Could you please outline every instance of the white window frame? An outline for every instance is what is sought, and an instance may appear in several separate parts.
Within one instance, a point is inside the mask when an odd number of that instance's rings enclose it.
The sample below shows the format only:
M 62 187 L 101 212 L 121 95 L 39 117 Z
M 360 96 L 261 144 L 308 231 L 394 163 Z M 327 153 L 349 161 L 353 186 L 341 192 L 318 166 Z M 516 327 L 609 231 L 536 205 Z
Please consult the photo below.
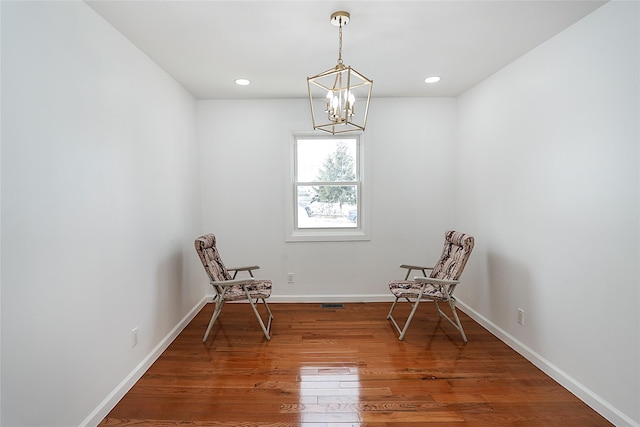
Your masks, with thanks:
M 314 132 L 292 132 L 288 145 L 288 154 L 289 164 L 285 195 L 285 242 L 342 241 L 365 241 L 370 240 L 370 216 L 368 167 L 366 162 L 364 136 L 361 132 L 354 133 L 347 136 L 343 134 L 333 136 L 325 133 L 321 134 Z M 296 228 L 298 211 L 296 200 L 296 154 L 295 149 L 297 139 L 336 139 L 354 136 L 357 140 L 357 159 L 356 159 L 358 194 L 357 209 L 358 215 L 357 228 Z

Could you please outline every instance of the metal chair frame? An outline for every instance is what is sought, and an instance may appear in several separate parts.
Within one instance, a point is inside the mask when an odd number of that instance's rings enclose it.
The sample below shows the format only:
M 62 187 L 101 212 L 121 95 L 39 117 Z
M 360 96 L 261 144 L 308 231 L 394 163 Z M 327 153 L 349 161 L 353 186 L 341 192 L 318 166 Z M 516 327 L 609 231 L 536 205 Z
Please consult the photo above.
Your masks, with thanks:
M 421 302 L 435 302 L 438 313 L 456 328 L 460 333 L 465 344 L 468 340 L 456 310 L 456 300 L 453 294 L 459 282 L 459 278 L 474 246 L 474 237 L 462 233 L 449 230 L 445 235 L 445 245 L 441 256 L 435 268 L 416 265 L 404 264 L 399 266 L 407 271 L 404 280 L 390 282 L 390 288 L 394 294 L 395 298 L 387 316 L 395 329 L 399 334 L 399 340 L 403 340 L 417 310 Z M 411 310 L 402 328 L 393 316 L 394 310 L 401 299 L 411 304 Z M 438 303 L 443 301 L 449 304 L 452 316 L 446 315 Z M 409 281 L 409 276 L 413 270 L 422 271 L 423 277 L 417 276 Z M 429 277 L 426 271 L 431 271 L 430 275 L 435 277 Z
M 221 313 L 223 307 L 226 302 L 224 297 L 230 286 L 237 285 L 241 286 L 267 340 L 270 340 L 270 331 L 273 315 L 265 298 L 255 298 L 255 301 L 247 287 L 255 282 L 252 271 L 261 268 L 259 266 L 228 268 L 229 272 L 233 271 L 233 280 L 239 271 L 248 271 L 252 279 L 221 281 L 210 280 L 210 284 L 217 290 L 213 300 L 215 304 L 214 312 L 206 330 L 203 340 L 205 343 L 215 322 Z M 261 301 L 265 305 L 268 316 L 267 324 L 266 326 L 258 310 L 257 305 Z
M 203 338 L 205 343 L 226 302 L 231 301 L 248 301 L 267 340 L 270 340 L 270 331 L 273 318 L 273 314 L 266 300 L 271 294 L 271 280 L 257 281 L 252 271 L 259 269 L 258 265 L 229 268 L 225 267 L 216 246 L 216 240 L 214 234 L 207 234 L 196 239 L 195 244 L 196 250 L 208 276 L 215 293 L 213 300 L 215 308 Z M 261 300 L 264 305 L 268 315 L 266 323 L 258 311 L 258 305 Z M 251 278 L 237 279 L 237 274 L 242 271 L 246 271 Z M 262 289 L 255 287 L 262 283 L 269 284 Z
M 418 267 L 412 269 L 418 269 L 422 270 L 424 277 L 415 276 L 413 280 L 418 283 L 422 283 L 419 294 L 413 302 L 408 298 L 396 297 L 392 305 L 387 317 L 392 323 L 394 327 L 399 334 L 399 340 L 403 340 L 406 333 L 421 301 L 430 302 L 435 302 L 436 307 L 439 315 L 449 321 L 461 334 L 464 342 L 468 342 L 466 335 L 461 324 L 455 307 L 456 301 L 452 294 L 459 281 L 453 281 L 428 278 L 425 270 L 431 270 L 434 268 L 426 267 Z M 423 299 L 424 292 L 428 284 L 439 286 L 442 294 L 448 296 L 445 300 L 450 306 L 455 321 L 450 318 L 440 307 L 438 299 Z M 411 311 L 402 328 L 400 326 L 392 314 L 399 299 L 404 299 L 413 306 Z M 442 285 L 449 285 L 448 291 L 442 291 Z M 410 269 L 404 279 L 407 279 L 411 270 Z M 408 267 L 403 265 L 402 268 Z

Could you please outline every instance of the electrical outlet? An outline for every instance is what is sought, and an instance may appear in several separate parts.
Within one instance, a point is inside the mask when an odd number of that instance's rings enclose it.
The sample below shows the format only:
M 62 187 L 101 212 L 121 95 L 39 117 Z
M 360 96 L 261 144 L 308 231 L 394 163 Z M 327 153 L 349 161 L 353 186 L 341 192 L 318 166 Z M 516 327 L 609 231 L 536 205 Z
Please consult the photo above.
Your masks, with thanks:
M 287 276 L 287 282 L 291 284 L 295 283 L 294 282 L 294 273 L 288 273 Z
M 131 330 L 131 346 L 134 347 L 138 344 L 138 328 L 136 327 Z
M 524 310 L 520 308 L 518 308 L 517 311 L 517 323 L 524 326 Z

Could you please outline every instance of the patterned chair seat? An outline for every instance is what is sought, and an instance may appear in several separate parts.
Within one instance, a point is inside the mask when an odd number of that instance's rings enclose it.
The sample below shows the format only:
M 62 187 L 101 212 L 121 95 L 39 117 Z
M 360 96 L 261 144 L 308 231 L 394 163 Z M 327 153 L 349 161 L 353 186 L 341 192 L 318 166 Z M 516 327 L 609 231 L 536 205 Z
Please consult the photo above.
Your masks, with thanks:
M 397 298 L 407 298 L 411 299 L 419 296 L 423 286 L 413 281 L 397 280 L 389 283 L 390 292 Z M 430 284 L 426 284 L 422 298 L 425 299 L 438 299 L 442 301 L 447 301 L 448 298 L 446 294 L 443 290 L 442 286 L 437 286 Z

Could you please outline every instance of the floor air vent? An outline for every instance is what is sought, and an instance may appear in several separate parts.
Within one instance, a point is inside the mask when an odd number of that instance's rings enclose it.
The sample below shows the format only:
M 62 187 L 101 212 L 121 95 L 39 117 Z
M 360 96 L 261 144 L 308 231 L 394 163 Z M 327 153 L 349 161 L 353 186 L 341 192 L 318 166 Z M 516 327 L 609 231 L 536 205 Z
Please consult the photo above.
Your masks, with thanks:
M 322 305 L 321 303 L 321 308 L 344 308 L 344 304 L 338 303 L 323 303 Z

